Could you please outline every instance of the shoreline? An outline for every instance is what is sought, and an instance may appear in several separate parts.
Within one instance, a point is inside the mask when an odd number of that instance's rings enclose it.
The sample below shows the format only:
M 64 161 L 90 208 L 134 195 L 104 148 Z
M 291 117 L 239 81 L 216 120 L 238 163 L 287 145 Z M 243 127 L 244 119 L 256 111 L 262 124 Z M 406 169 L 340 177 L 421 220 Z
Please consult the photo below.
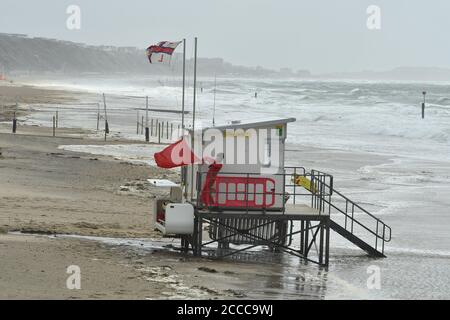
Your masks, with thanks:
M 252 262 L 228 260 L 217 261 L 192 257 L 173 252 L 170 245 L 167 249 L 147 250 L 119 245 L 106 244 L 90 240 L 57 236 L 62 234 L 95 237 L 109 237 L 119 239 L 163 239 L 151 226 L 152 198 L 160 192 L 145 183 L 147 178 L 179 179 L 177 172 L 163 170 L 144 164 L 134 164 L 112 157 L 64 150 L 59 147 L 67 144 L 88 145 L 105 145 L 101 139 L 93 137 L 89 131 L 78 129 L 63 129 L 63 136 L 50 137 L 49 128 L 34 126 L 21 126 L 21 134 L 14 135 L 9 133 L 8 124 L 2 124 L 0 132 L 0 180 L 5 182 L 0 185 L 0 258 L 3 262 L 0 266 L 0 298 L 13 299 L 23 298 L 66 299 L 234 299 L 282 298 L 293 299 L 299 295 L 284 292 L 283 287 L 269 289 L 265 286 L 275 278 L 282 282 L 287 281 L 280 274 L 284 268 L 281 264 L 261 264 L 256 260 Z M 69 265 L 79 265 L 82 271 L 82 291 L 70 291 L 65 287 L 66 269 Z M 324 286 L 323 279 L 318 279 L 318 290 L 304 290 L 305 298 L 322 299 L 325 294 L 320 287 Z M 115 139 L 105 144 L 137 143 L 127 140 Z M 297 271 L 302 275 L 309 272 L 305 267 Z M 255 283 L 255 274 L 261 281 Z

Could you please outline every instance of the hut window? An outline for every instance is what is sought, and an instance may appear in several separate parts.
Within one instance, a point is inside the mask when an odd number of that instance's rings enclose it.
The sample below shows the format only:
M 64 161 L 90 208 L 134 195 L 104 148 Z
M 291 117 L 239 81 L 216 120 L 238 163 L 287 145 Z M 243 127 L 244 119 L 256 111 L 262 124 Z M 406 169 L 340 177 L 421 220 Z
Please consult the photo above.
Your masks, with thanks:
M 262 162 L 262 166 L 267 167 L 269 167 L 271 163 L 271 139 L 267 139 L 265 144 L 264 147 L 264 152 Z

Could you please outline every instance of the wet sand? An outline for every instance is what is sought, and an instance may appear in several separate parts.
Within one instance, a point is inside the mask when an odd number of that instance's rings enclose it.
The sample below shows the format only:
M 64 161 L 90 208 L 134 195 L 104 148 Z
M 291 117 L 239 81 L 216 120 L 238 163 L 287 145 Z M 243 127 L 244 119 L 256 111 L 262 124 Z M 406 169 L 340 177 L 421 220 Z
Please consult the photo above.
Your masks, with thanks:
M 15 111 L 18 118 L 27 112 L 22 107 L 31 104 L 61 104 L 73 102 L 77 100 L 77 96 L 81 93 L 74 92 L 70 92 L 59 90 L 51 90 L 18 84 L 2 82 L 4 83 L 0 83 L 0 122 L 12 120 Z
M 50 137 L 48 128 L 21 125 L 19 135 L 9 134 L 9 123 L 2 123 L 0 130 L 0 299 L 207 299 L 232 299 L 260 297 L 271 276 L 280 277 L 280 265 L 260 266 L 257 261 L 248 263 L 237 263 L 233 261 L 215 261 L 184 256 L 173 250 L 171 244 L 167 250 L 142 250 L 119 245 L 111 245 L 91 240 L 61 237 L 65 234 L 101 237 L 160 239 L 160 235 L 151 228 L 152 199 L 159 193 L 145 182 L 149 178 L 167 178 L 176 181 L 180 178 L 175 172 L 168 172 L 143 164 L 131 164 L 111 157 L 72 152 L 59 149 L 60 145 L 73 144 L 104 144 L 101 139 L 92 137 L 91 132 L 75 129 L 60 129 L 56 138 Z M 48 100 L 47 92 L 41 100 L 41 90 L 27 87 L 8 88 L 0 91 L 10 97 L 20 94 L 29 97 L 33 103 L 53 102 L 65 95 L 60 92 Z M 67 268 L 70 264 L 81 267 L 82 290 L 70 290 L 66 288 Z M 281 291 L 272 289 L 271 297 L 278 298 Z M 108 141 L 108 144 L 121 143 L 134 143 L 130 141 Z M 262 280 L 255 283 L 255 276 Z
M 163 178 L 178 179 L 175 173 L 169 173 L 149 166 L 132 164 L 108 157 L 98 157 L 59 150 L 58 146 L 73 142 L 73 138 L 48 138 L 34 131 L 35 135 L 21 135 L 1 134 L 0 185 L 0 256 L 0 298 L 89 299 L 139 299 L 200 298 L 205 299 L 242 297 L 241 291 L 232 284 L 241 282 L 223 274 L 219 280 L 216 274 L 198 271 L 198 267 L 216 263 L 215 270 L 224 264 L 192 259 L 190 263 L 177 253 L 148 251 L 137 253 L 131 249 L 101 244 L 94 241 L 63 238 L 49 238 L 49 235 L 72 234 L 76 235 L 130 238 L 161 238 L 151 227 L 152 199 L 158 192 L 145 183 L 147 178 Z M 85 285 L 80 291 L 69 290 L 65 287 L 66 269 L 70 265 L 80 265 Z M 103 142 L 90 139 L 77 139 L 77 144 Z M 21 232 L 26 234 L 6 234 L 9 232 Z M 230 265 L 232 270 L 237 268 Z
M 92 241 L 26 235 L 4 234 L 0 236 L 0 270 L 0 299 L 164 299 L 236 299 L 246 296 L 239 288 L 240 279 L 235 276 L 236 268 L 230 263 L 217 263 L 210 261 L 185 259 L 174 253 L 152 251 L 141 252 L 127 248 L 109 246 Z M 80 267 L 81 283 L 80 291 L 68 289 L 66 282 L 70 275 L 67 271 L 69 266 L 76 266 Z M 250 266 L 246 270 L 250 274 Z M 245 271 L 245 266 L 239 268 Z

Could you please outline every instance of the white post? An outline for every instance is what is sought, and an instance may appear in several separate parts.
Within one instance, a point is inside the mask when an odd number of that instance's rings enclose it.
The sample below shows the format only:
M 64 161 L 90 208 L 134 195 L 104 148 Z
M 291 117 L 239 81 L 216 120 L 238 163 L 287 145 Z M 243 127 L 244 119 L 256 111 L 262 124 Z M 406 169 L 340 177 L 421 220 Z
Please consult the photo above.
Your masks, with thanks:
M 194 64 L 194 80 L 193 91 L 194 89 L 193 96 L 193 121 L 192 128 L 193 132 L 195 130 L 196 110 L 196 102 L 197 78 L 197 36 L 195 39 Z
M 198 43 L 197 37 L 195 37 L 195 41 L 194 60 L 194 81 L 193 90 L 194 88 L 193 97 L 193 113 L 192 134 L 192 143 L 191 147 L 194 152 L 195 150 L 195 131 L 196 109 L 196 95 L 197 83 L 196 85 L 197 79 L 197 41 Z M 194 173 L 194 166 L 192 163 L 191 168 L 191 201 L 193 197 L 194 187 L 194 180 L 195 182 Z
M 150 127 L 149 126 L 149 100 L 147 95 L 146 97 L 146 128 Z
M 215 120 L 216 104 L 216 92 L 217 80 L 217 76 L 215 73 L 214 89 L 214 96 L 213 113 L 213 127 L 215 127 Z
M 183 73 L 182 94 L 182 117 L 181 132 L 182 133 L 178 132 L 179 137 L 183 137 L 184 136 L 185 122 L 185 100 L 186 78 L 186 39 L 183 39 Z M 181 175 L 182 185 L 184 197 L 186 200 L 187 196 L 187 191 L 186 187 L 187 179 L 187 172 L 185 168 L 181 166 Z
M 182 98 L 182 129 L 186 128 L 185 127 L 184 120 L 185 122 L 185 96 L 186 70 L 186 39 L 183 39 L 183 82 L 182 87 L 183 85 Z

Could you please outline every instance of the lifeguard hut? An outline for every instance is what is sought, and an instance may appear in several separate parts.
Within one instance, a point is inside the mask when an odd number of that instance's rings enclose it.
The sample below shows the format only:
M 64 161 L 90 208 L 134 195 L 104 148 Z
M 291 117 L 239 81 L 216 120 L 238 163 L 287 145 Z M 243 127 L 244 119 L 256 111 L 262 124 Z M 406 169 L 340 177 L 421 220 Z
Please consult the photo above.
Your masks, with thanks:
M 335 231 L 374 257 L 384 257 L 385 242 L 391 241 L 391 228 L 357 204 L 334 189 L 333 175 L 315 170 L 308 171 L 302 167 L 285 167 L 285 144 L 288 132 L 288 124 L 297 120 L 290 118 L 243 122 L 237 121 L 225 125 L 206 128 L 189 132 L 193 150 L 197 148 L 204 150 L 211 148 L 212 140 L 222 137 L 220 142 L 215 141 L 215 148 L 208 161 L 204 159 L 182 167 L 182 182 L 179 186 L 167 181 L 151 180 L 154 185 L 170 189 L 170 196 L 164 199 L 157 199 L 154 208 L 154 224 L 165 236 L 181 238 L 182 249 L 187 252 L 191 250 L 197 256 L 223 257 L 233 255 L 262 245 L 271 250 L 283 251 L 300 258 L 324 266 L 329 265 L 330 239 L 330 229 Z

